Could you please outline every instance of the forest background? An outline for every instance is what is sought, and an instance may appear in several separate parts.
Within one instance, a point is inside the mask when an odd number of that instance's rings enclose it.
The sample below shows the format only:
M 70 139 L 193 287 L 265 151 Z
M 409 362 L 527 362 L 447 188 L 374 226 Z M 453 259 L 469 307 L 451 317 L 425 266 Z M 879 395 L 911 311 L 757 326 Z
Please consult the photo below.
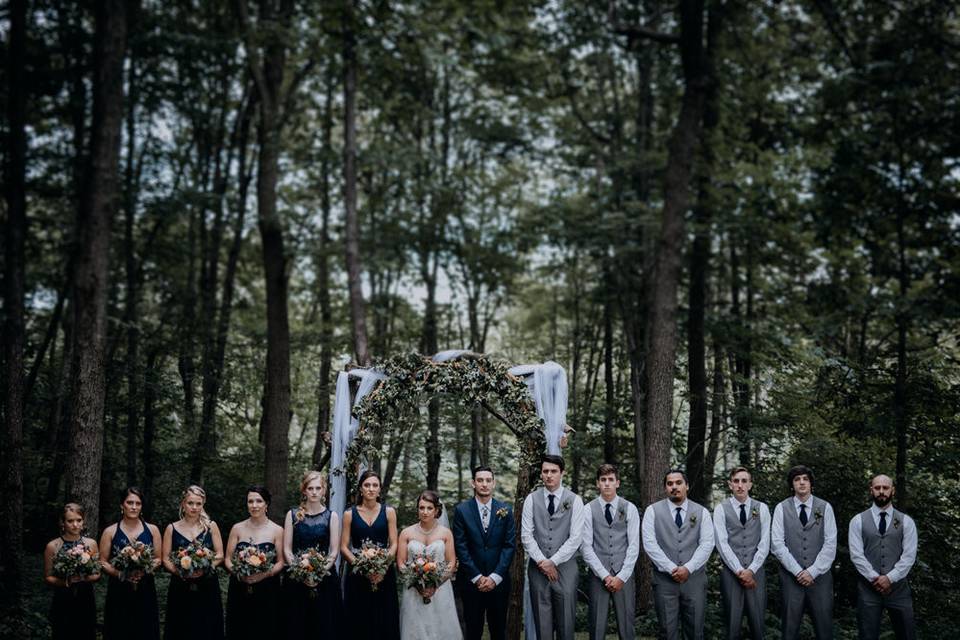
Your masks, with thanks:
M 960 190 L 960 19 L 957 2 L 828 0 L 413 1 L 205 0 L 201 2 L 8 0 L 0 10 L 3 45 L 3 422 L 2 581 L 5 631 L 45 632 L 37 562 L 67 496 L 86 504 L 91 533 L 115 519 L 123 486 L 141 485 L 151 521 L 170 522 L 187 481 L 204 483 L 210 512 L 224 527 L 244 517 L 243 487 L 264 479 L 275 495 L 274 516 L 294 501 L 301 471 L 326 465 L 335 373 L 399 353 L 465 347 L 514 364 L 555 359 L 568 371 L 570 399 L 567 485 L 592 498 L 594 469 L 605 460 L 620 465 L 624 494 L 643 506 L 660 497 L 662 472 L 674 464 L 688 469 L 694 499 L 711 506 L 723 496 L 727 469 L 741 463 L 754 470 L 756 496 L 773 504 L 787 495 L 783 470 L 800 461 L 816 468 L 815 492 L 835 506 L 841 531 L 836 570 L 839 629 L 852 635 L 855 575 L 846 551 L 845 523 L 867 505 L 866 480 L 876 472 L 896 476 L 898 505 L 918 520 L 921 553 L 911 576 L 922 637 L 937 638 L 960 613 L 954 578 L 960 570 L 960 415 Z M 517 473 L 512 435 L 485 414 L 439 398 L 427 403 L 418 428 L 380 440 L 386 497 L 411 522 L 413 495 L 422 486 L 438 487 L 449 503 L 469 495 L 469 469 L 482 460 L 497 469 L 505 499 Z M 645 625 L 652 619 L 641 588 Z

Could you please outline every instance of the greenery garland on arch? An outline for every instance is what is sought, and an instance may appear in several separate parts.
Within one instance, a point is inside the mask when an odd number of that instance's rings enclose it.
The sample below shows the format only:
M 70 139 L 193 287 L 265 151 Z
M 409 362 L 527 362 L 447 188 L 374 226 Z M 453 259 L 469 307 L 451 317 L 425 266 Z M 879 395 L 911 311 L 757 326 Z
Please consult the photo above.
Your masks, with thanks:
M 537 415 L 533 401 L 523 380 L 509 373 L 509 365 L 491 359 L 485 355 L 469 353 L 445 362 L 435 362 L 429 357 L 414 352 L 395 356 L 375 364 L 374 368 L 388 376 L 353 408 L 353 415 L 360 421 L 360 427 L 346 453 L 345 469 L 355 469 L 361 460 L 374 454 L 375 434 L 396 431 L 399 435 L 414 423 L 408 419 L 435 395 L 450 395 L 460 398 L 465 404 L 481 406 L 508 427 L 516 436 L 520 451 L 518 477 L 536 466 L 545 447 L 544 425 Z
M 517 535 L 519 543 L 520 519 L 523 501 L 533 485 L 546 442 L 543 422 L 537 415 L 534 402 L 524 381 L 508 372 L 510 365 L 490 359 L 486 355 L 467 352 L 452 360 L 436 363 L 429 357 L 414 352 L 395 356 L 377 363 L 374 368 L 388 376 L 353 408 L 353 415 L 360 421 L 360 427 L 346 453 L 344 469 L 357 469 L 360 461 L 374 453 L 375 434 L 394 430 L 399 435 L 418 422 L 406 419 L 413 415 L 435 395 L 448 395 L 460 398 L 466 405 L 482 407 L 507 426 L 516 436 L 519 450 L 514 512 Z M 508 638 L 519 638 L 521 627 L 523 584 L 525 560 L 522 546 L 518 543 L 511 572 L 512 587 L 508 618 Z

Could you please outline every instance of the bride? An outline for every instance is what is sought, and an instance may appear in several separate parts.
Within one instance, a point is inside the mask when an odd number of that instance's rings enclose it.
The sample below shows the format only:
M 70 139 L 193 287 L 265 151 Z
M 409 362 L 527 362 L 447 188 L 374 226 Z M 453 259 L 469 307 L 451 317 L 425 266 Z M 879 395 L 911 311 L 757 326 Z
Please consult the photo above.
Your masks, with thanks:
M 398 541 L 397 564 L 402 569 L 408 560 L 415 558 L 419 554 L 424 554 L 434 561 L 442 561 L 446 564 L 442 582 L 439 587 L 427 587 L 422 590 L 412 587 L 403 590 L 401 605 L 401 640 L 432 640 L 440 637 L 461 639 L 462 635 L 458 618 L 450 578 L 456 573 L 456 558 L 452 531 L 438 522 L 443 509 L 437 493 L 431 490 L 424 490 L 417 499 L 418 523 L 407 527 L 401 532 Z

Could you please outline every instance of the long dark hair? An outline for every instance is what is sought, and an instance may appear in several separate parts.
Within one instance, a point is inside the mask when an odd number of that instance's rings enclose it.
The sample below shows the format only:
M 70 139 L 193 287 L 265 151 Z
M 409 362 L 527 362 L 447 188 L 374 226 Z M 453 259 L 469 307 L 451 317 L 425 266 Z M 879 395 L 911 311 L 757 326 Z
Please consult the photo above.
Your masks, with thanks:
M 368 479 L 372 477 L 376 477 L 382 488 L 382 478 L 374 469 L 368 469 L 361 474 L 357 483 L 356 496 L 356 503 L 357 507 L 363 503 L 362 488 L 363 483 Z M 381 496 L 377 495 L 377 502 L 381 502 Z
M 137 496 L 141 501 L 141 509 L 138 517 L 144 528 L 144 530 L 149 532 L 149 529 L 143 517 L 143 512 L 145 501 L 143 492 L 137 486 L 128 486 L 123 492 L 121 496 L 121 506 L 126 499 L 130 494 Z M 118 531 L 123 519 L 123 510 L 121 507 L 121 514 L 117 524 Z
M 420 501 L 425 501 L 431 504 L 435 507 L 435 518 L 439 519 L 443 511 L 443 506 L 438 495 L 435 491 L 428 489 L 424 489 L 419 495 L 417 499 L 416 506 L 418 511 Z

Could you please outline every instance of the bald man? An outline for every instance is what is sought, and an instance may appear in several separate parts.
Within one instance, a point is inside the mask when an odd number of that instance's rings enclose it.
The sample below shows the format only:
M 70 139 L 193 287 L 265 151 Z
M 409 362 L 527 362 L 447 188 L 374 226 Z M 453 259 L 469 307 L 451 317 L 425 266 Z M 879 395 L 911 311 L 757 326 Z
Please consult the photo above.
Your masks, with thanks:
M 897 640 L 914 640 L 916 636 L 912 597 L 907 577 L 915 561 L 917 552 L 917 531 L 913 519 L 891 506 L 895 491 L 894 482 L 887 475 L 877 475 L 870 482 L 869 489 L 873 504 L 869 509 L 853 517 L 849 524 L 848 537 L 850 556 L 859 574 L 857 608 L 859 640 L 879 640 L 883 609 L 888 610 Z

